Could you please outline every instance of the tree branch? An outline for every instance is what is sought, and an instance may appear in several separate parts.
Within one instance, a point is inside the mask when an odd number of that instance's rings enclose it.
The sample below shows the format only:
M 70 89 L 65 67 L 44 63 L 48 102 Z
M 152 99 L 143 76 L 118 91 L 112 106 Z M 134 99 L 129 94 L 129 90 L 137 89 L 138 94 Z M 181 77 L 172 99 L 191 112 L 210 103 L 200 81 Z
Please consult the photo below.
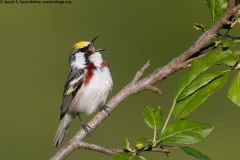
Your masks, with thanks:
M 88 143 L 81 141 L 80 141 L 77 146 L 79 150 L 79 148 L 81 148 L 91 150 L 96 151 L 112 156 L 118 152 L 122 152 L 124 150 L 118 149 L 111 149 L 100 146 L 93 144 Z
M 95 151 L 106 154 L 112 156 L 116 154 L 118 152 L 128 152 L 130 151 L 126 151 L 122 149 L 111 149 L 100 146 L 93 144 L 88 143 L 81 141 L 75 145 L 78 145 L 76 146 L 78 149 L 81 148 L 90 150 Z M 171 152 L 167 149 L 159 148 L 149 148 L 143 151 L 161 152 L 164 153 L 169 153 Z M 133 151 L 137 149 L 132 149 Z
M 229 0 L 228 6 L 226 11 L 224 15 L 214 24 L 213 24 L 211 28 L 202 34 L 194 44 L 186 51 L 178 57 L 174 59 L 163 67 L 159 68 L 144 78 L 139 80 L 142 75 L 150 63 L 149 61 L 138 71 L 132 81 L 128 84 L 119 92 L 113 97 L 109 101 L 106 105 L 109 107 L 109 114 L 122 102 L 129 96 L 147 89 L 156 90 L 151 86 L 156 83 L 173 74 L 177 71 L 183 68 L 186 64 L 185 62 L 194 54 L 201 50 L 201 48 L 208 43 L 215 37 L 217 32 L 222 28 L 224 24 L 229 23 L 228 19 L 236 12 L 240 9 L 240 5 L 234 6 L 236 0 Z M 50 160 L 58 160 L 63 159 L 69 155 L 70 153 L 79 148 L 83 148 L 83 146 L 91 148 L 92 147 L 96 147 L 96 145 L 92 145 L 88 146 L 86 143 L 81 141 L 87 136 L 83 129 L 80 129 L 71 140 L 58 151 Z M 95 117 L 87 124 L 92 127 L 89 129 L 89 133 L 96 129 L 109 115 L 103 111 L 95 115 Z M 99 148 L 98 151 L 104 153 L 111 155 L 115 151 L 104 148 Z

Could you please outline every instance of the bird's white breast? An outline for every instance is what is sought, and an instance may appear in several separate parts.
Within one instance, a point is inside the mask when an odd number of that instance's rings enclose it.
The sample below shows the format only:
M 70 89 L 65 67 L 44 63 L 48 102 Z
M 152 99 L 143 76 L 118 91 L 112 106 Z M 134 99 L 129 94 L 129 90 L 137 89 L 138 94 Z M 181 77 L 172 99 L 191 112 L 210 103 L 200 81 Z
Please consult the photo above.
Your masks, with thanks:
M 104 66 L 105 67 L 97 67 L 95 71 L 94 69 L 93 72 L 92 76 L 87 85 L 83 84 L 81 88 L 78 92 L 72 103 L 74 105 L 70 108 L 75 111 L 80 113 L 89 114 L 93 113 L 98 107 L 102 107 L 104 104 L 108 95 L 108 94 L 112 87 L 113 83 L 110 71 L 108 67 Z M 84 74 L 87 74 L 87 70 L 86 73 Z

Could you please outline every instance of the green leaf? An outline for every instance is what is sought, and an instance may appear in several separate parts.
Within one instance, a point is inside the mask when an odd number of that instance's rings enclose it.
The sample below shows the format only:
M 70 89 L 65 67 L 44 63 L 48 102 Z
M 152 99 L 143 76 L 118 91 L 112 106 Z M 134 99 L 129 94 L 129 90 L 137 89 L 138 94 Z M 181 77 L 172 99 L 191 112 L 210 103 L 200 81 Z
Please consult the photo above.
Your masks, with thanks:
M 239 57 L 236 53 L 232 52 L 234 53 L 230 56 L 224 58 L 216 63 L 217 64 L 225 64 L 231 67 L 234 66 L 235 66 L 238 61 Z
M 146 148 L 150 145 L 152 145 L 152 140 L 146 137 L 140 137 L 142 138 L 138 138 L 136 142 L 136 148 L 139 150 L 145 148 Z
M 143 112 L 142 113 L 145 121 L 147 125 L 151 128 L 155 130 L 159 129 L 162 125 L 162 115 L 163 111 L 162 111 L 161 107 L 152 108 L 148 106 L 143 110 Z
M 220 40 L 222 44 L 222 47 L 225 47 L 234 46 L 235 44 L 233 40 L 233 39 L 223 37 L 219 37 Z
M 207 156 L 203 154 L 199 151 L 193 148 L 185 147 L 178 147 L 187 154 L 199 160 L 209 160 L 211 159 Z
M 140 157 L 135 155 L 136 154 L 131 153 L 119 152 L 117 153 L 113 156 L 112 156 L 111 160 L 140 160 Z
M 160 135 L 158 139 L 158 142 L 169 142 L 183 144 L 190 144 L 197 143 L 201 141 L 207 137 L 212 131 L 214 127 L 213 125 L 201 123 L 198 122 L 190 119 L 185 119 L 187 120 L 182 120 L 169 124 L 165 129 Z
M 206 0 L 205 2 L 207 5 L 209 7 L 213 22 L 216 22 L 223 14 L 226 10 L 228 2 L 228 0 Z
M 240 72 L 239 72 L 232 82 L 230 87 L 228 91 L 227 97 L 237 105 L 240 106 Z
M 177 100 L 178 101 L 180 101 L 186 98 L 195 92 L 202 87 L 208 84 L 213 80 L 218 77 L 219 77 L 223 75 L 221 72 L 215 72 L 213 73 L 203 74 L 203 73 L 201 74 L 190 83 L 182 92 L 179 96 Z
M 197 30 L 202 30 L 200 31 L 205 32 L 204 25 L 199 23 L 194 23 L 193 25 L 193 29 L 194 28 Z
M 233 66 L 238 60 L 238 55 L 230 50 L 225 48 L 219 48 L 209 53 L 203 57 L 195 60 L 192 64 L 192 68 L 189 74 L 185 77 L 181 78 L 174 97 L 174 108 L 173 113 L 176 118 L 183 117 L 187 115 L 195 109 L 201 104 L 212 94 L 220 88 L 224 84 L 227 77 L 226 73 L 221 76 L 219 72 L 208 74 L 203 74 L 203 72 L 213 65 L 218 64 L 227 64 Z
M 184 117 L 191 113 L 193 111 L 201 104 L 211 95 L 223 86 L 227 79 L 227 73 L 223 73 L 222 75 L 217 77 L 211 81 L 206 85 L 202 87 L 186 98 L 176 103 L 174 107 L 173 113 L 176 119 L 177 118 Z
M 198 78 L 199 75 L 206 70 L 211 66 L 215 64 L 224 63 L 229 63 L 229 59 L 231 59 L 230 57 L 234 57 L 232 59 L 236 59 L 236 54 L 230 50 L 229 49 L 225 50 L 221 48 L 220 48 L 208 53 L 208 54 L 201 58 L 195 60 L 192 64 L 192 68 L 189 74 L 183 78 L 182 77 L 177 88 L 176 94 L 175 94 L 174 98 L 176 102 L 179 101 L 178 97 L 191 83 L 194 79 Z
M 125 138 L 124 143 L 124 149 L 128 150 L 129 152 L 131 150 L 130 145 L 130 144 L 127 138 Z

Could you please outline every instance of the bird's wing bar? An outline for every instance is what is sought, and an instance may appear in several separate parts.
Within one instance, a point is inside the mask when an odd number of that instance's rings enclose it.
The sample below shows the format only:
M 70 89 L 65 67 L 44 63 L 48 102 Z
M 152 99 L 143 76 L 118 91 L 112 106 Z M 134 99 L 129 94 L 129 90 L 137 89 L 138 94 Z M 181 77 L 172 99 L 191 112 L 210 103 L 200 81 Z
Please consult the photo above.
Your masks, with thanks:
M 68 77 L 64 86 L 64 90 L 63 95 L 64 96 L 71 94 L 78 86 L 80 82 L 81 83 L 83 81 L 83 77 L 84 71 L 83 69 L 75 69 L 71 71 Z
M 61 107 L 61 110 L 60 119 L 62 119 L 66 113 L 72 101 L 76 95 L 78 90 L 81 86 L 83 81 L 83 77 L 84 71 L 83 69 L 79 70 L 80 69 L 74 69 L 76 70 L 72 70 L 69 75 L 64 86 L 63 99 Z

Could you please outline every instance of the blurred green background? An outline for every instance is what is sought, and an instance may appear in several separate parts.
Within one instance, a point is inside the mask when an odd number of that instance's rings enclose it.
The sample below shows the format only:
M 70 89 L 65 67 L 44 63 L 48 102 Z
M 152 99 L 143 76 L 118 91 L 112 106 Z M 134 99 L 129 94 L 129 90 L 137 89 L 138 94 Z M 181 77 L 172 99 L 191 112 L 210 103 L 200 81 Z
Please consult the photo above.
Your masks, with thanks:
M 95 44 L 96 48 L 107 48 L 103 53 L 103 57 L 110 63 L 114 82 L 114 86 L 109 98 L 115 94 L 131 80 L 138 69 L 150 58 L 151 64 L 145 75 L 164 65 L 187 49 L 202 34 L 192 28 L 192 24 L 196 22 L 203 23 L 207 29 L 211 24 L 211 19 L 209 11 L 203 0 L 167 1 L 154 0 L 150 1 L 142 0 L 121 1 L 111 0 L 92 1 L 84 0 L 72 0 L 72 4 L 0 4 L 0 18 L 1 22 L 0 29 L 0 78 L 1 98 L 0 103 L 1 107 L 0 118 L 1 127 L 0 136 L 0 159 L 16 159 L 20 160 L 33 159 L 37 160 L 50 159 L 60 148 L 53 148 L 53 138 L 59 123 L 61 97 L 65 81 L 70 69 L 68 62 L 68 58 L 72 45 L 81 40 L 91 41 L 96 35 L 100 36 Z M 145 106 L 162 106 L 166 118 L 173 98 L 174 90 L 181 75 L 186 73 L 189 69 L 179 72 L 169 77 L 156 85 L 164 92 L 160 96 L 148 91 L 132 96 L 118 106 L 116 110 L 93 132 L 91 137 L 86 138 L 85 141 L 111 148 L 122 148 L 125 136 L 133 143 L 137 138 L 143 136 L 152 137 L 152 131 L 144 123 L 141 113 Z M 239 142 L 240 128 L 239 124 L 240 109 L 226 98 L 227 86 L 231 83 L 232 73 L 227 85 L 189 116 L 197 121 L 218 124 L 211 135 L 201 143 L 187 146 L 194 147 L 215 160 L 222 160 L 229 159 L 233 160 L 240 159 L 239 150 Z M 101 160 L 110 159 L 110 157 L 100 153 L 84 150 L 77 150 L 66 159 L 96 159 Z M 194 159 L 177 150 L 172 148 L 169 158 L 160 153 L 144 153 L 145 156 L 154 159 L 189 160 Z M 75 119 L 69 129 L 63 144 L 67 142 L 78 130 L 80 126 L 79 121 Z M 87 123 L 95 114 L 82 117 Z

